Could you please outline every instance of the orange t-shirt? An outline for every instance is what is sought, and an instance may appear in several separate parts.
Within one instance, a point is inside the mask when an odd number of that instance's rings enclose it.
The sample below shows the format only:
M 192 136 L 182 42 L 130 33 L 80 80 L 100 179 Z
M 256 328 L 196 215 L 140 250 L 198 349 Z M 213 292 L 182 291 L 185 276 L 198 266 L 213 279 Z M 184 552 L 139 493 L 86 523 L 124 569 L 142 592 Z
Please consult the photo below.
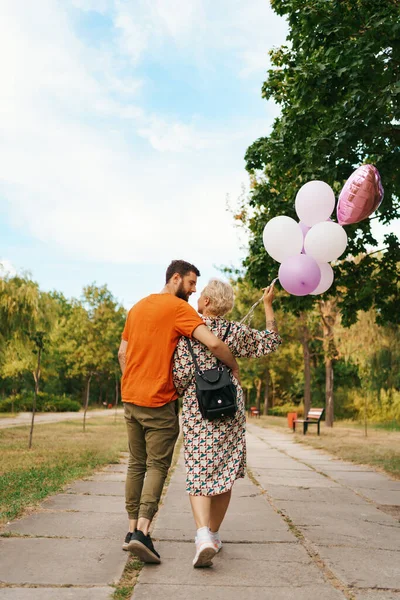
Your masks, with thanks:
M 162 294 L 153 294 L 141 300 L 129 311 L 122 337 L 127 342 L 126 363 L 122 381 L 122 401 L 148 407 L 158 407 L 176 399 L 178 395 L 173 384 L 172 373 L 172 362 L 175 349 L 181 336 L 191 337 L 194 330 L 200 325 L 205 325 L 203 321 L 192 307 L 185 301 L 168 293 Z

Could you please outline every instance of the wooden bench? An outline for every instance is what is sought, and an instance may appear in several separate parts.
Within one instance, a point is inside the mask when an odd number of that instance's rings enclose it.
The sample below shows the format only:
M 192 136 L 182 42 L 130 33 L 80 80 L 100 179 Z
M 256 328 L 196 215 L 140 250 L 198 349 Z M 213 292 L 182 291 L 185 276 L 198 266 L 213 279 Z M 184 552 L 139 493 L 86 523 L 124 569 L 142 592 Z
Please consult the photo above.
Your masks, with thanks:
M 256 406 L 251 406 L 249 410 L 249 416 L 251 417 L 255 416 L 253 417 L 259 418 L 260 416 L 260 412 L 257 408 Z
M 293 420 L 293 431 L 295 431 L 296 423 L 303 423 L 303 432 L 304 436 L 307 432 L 309 424 L 317 424 L 317 432 L 320 436 L 320 424 L 325 408 L 311 408 L 308 413 L 306 419 L 299 419 Z

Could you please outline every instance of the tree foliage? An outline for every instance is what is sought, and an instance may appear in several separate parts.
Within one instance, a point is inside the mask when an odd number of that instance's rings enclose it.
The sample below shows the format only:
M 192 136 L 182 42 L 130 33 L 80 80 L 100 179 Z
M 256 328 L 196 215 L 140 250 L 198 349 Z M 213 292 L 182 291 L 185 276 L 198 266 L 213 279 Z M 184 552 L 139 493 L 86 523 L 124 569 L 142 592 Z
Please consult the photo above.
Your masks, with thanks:
M 30 392 L 38 374 L 37 361 L 39 348 L 38 344 L 42 339 L 40 373 L 41 389 L 45 392 L 58 396 L 66 395 L 75 398 L 82 398 L 82 403 L 87 406 L 89 398 L 88 382 L 92 381 L 92 389 L 97 399 L 113 403 L 119 374 L 117 355 L 118 346 L 126 315 L 126 311 L 114 298 L 106 286 L 98 287 L 94 285 L 85 287 L 81 298 L 69 300 L 57 292 L 42 292 L 36 283 L 27 276 L 0 279 L 0 394 L 4 396 Z
M 263 285 L 277 272 L 277 265 L 265 252 L 261 241 L 264 224 L 273 217 L 282 214 L 295 217 L 294 200 L 298 189 L 306 182 L 313 179 L 325 180 L 338 193 L 354 169 L 362 163 L 374 163 L 380 172 L 385 190 L 384 201 L 374 217 L 379 223 L 389 224 L 398 216 L 400 189 L 400 105 L 400 12 L 397 0 L 315 0 L 311 3 L 304 0 L 272 0 L 271 5 L 277 13 L 287 18 L 289 26 L 288 44 L 270 52 L 272 67 L 262 88 L 264 99 L 272 99 L 281 107 L 281 114 L 275 121 L 270 135 L 260 138 L 251 145 L 246 154 L 247 169 L 252 175 L 253 187 L 250 198 L 250 212 L 245 204 L 239 216 L 248 225 L 250 232 L 250 248 L 245 264 L 248 276 L 257 286 Z M 337 295 L 343 323 L 349 325 L 355 322 L 359 309 L 376 308 L 376 317 L 380 323 L 399 323 L 398 268 L 400 257 L 399 241 L 393 232 L 384 236 L 384 252 L 371 254 L 370 248 L 380 249 L 371 227 L 372 218 L 345 228 L 350 241 L 346 253 L 336 268 L 336 282 L 327 295 Z M 285 308 L 299 314 L 301 310 L 311 309 L 314 299 L 289 297 L 285 302 Z

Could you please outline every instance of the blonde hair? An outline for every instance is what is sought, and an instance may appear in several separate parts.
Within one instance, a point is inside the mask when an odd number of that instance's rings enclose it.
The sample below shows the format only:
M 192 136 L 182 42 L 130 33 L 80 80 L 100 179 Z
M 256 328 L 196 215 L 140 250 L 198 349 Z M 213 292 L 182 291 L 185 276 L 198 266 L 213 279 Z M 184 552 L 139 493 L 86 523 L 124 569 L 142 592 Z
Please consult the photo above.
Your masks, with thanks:
M 201 295 L 209 298 L 210 300 L 209 310 L 216 316 L 222 316 L 229 312 L 233 308 L 234 302 L 234 294 L 231 285 L 218 279 L 211 279 L 202 292 Z

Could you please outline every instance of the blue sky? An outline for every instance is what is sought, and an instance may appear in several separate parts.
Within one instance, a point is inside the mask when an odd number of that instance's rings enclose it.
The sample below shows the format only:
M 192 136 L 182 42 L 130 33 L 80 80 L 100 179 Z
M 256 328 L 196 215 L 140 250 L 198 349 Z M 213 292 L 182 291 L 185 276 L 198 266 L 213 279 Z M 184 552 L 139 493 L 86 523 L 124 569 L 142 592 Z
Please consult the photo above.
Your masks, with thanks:
M 165 268 L 171 259 L 184 258 L 197 264 L 203 274 L 199 287 L 218 272 L 217 265 L 240 265 L 244 242 L 226 208 L 227 196 L 233 207 L 247 181 L 243 156 L 250 142 L 267 133 L 278 110 L 261 99 L 260 90 L 268 64 L 268 49 L 285 41 L 287 24 L 271 11 L 267 0 L 221 0 L 217 3 L 206 0 L 39 0 L 33 4 L 24 0 L 3 0 L 0 28 L 0 57 L 4 92 L 0 100 L 0 258 L 6 270 L 28 270 L 43 289 L 57 289 L 69 296 L 78 296 L 83 286 L 92 282 L 107 283 L 114 295 L 128 307 L 137 299 L 162 287 Z

